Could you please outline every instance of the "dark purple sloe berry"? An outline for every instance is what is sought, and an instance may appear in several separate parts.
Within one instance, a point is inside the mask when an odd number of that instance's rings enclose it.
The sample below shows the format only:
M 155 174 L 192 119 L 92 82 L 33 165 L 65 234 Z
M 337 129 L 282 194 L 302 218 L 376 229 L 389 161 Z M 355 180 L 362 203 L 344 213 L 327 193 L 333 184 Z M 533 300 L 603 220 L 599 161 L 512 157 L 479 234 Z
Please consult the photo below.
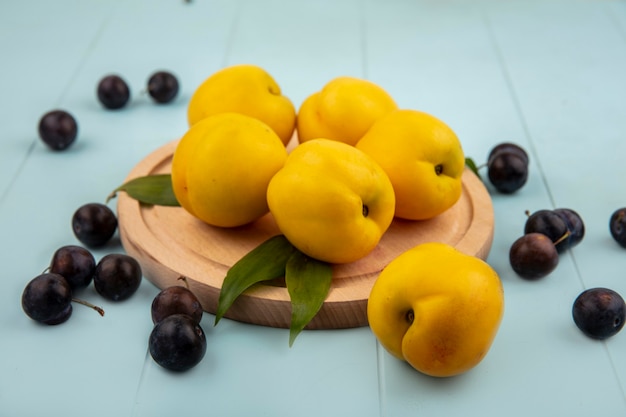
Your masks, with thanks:
M 567 224 L 563 218 L 552 210 L 539 210 L 528 216 L 528 217 L 525 223 L 524 232 L 525 234 L 532 233 L 540 233 L 548 237 L 552 242 L 556 244 L 556 248 L 559 253 L 563 252 L 568 246 L 566 240 L 569 236 Z
M 189 316 L 182 314 L 175 314 L 166 317 L 155 325 L 149 337 L 149 352 L 157 364 L 169 370 L 182 372 L 192 368 L 198 364 L 203 358 L 206 352 L 206 337 L 202 328 Z
M 510 249 L 509 258 L 512 269 L 521 277 L 525 279 L 532 280 L 539 279 L 551 273 L 557 267 L 559 260 L 559 256 L 554 244 L 549 237 L 539 233 L 530 233 L 524 235 L 515 241 Z
M 169 72 L 165 71 L 158 71 L 150 76 L 147 85 L 147 91 L 154 101 L 161 104 L 170 102 L 175 98 L 179 90 L 179 84 L 177 78 Z
M 108 254 L 101 259 L 97 264 L 93 279 L 95 288 L 98 293 L 109 300 L 116 301 L 121 301 L 127 299 L 136 292 L 140 285 L 142 277 L 142 271 L 139 263 L 131 256 L 123 254 Z
M 510 194 L 518 190 L 527 182 L 528 176 L 528 165 L 526 161 L 516 153 L 502 151 L 489 159 L 487 166 L 488 172 L 488 177 L 492 185 L 501 193 Z
M 101 247 L 111 239 L 117 228 L 117 219 L 113 211 L 106 205 L 99 203 L 88 203 L 78 208 L 74 214 L 72 220 L 72 228 L 75 235 L 80 242 L 91 248 Z
M 130 98 L 130 90 L 127 83 L 118 75 L 107 75 L 99 81 L 97 88 L 97 96 L 101 104 L 108 109 L 120 109 L 126 105 Z
M 587 336 L 596 339 L 605 339 L 614 335 L 620 331 L 624 325 L 626 310 L 623 298 L 615 291 L 605 288 L 594 288 L 583 291 L 574 302 L 572 310 L 573 319 L 577 327 Z
M 80 288 L 87 287 L 91 282 L 95 273 L 96 263 L 94 257 L 90 251 L 80 246 L 68 245 L 57 249 L 53 255 L 50 265 L 50 272 L 62 275 L 68 282 L 73 290 Z
M 32 279 L 26 286 L 23 292 L 21 301 L 24 312 L 32 319 L 38 322 L 50 325 L 54 325 L 62 323 L 68 320 L 72 313 L 72 290 L 66 279 L 61 275 L 54 273 L 44 273 Z
M 53 110 L 43 115 L 39 122 L 38 129 L 39 135 L 42 141 L 51 149 L 57 151 L 61 151 L 66 149 L 73 144 L 77 136 L 78 130 L 78 126 L 74 117 L 68 112 L 61 110 Z

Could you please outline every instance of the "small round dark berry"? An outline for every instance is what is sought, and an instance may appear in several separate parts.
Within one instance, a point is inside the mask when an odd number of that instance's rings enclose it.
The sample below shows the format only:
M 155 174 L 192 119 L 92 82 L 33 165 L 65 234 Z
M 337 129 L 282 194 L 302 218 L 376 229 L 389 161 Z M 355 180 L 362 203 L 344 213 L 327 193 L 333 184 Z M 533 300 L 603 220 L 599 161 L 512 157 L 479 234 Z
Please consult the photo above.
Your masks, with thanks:
M 488 177 L 492 185 L 501 193 L 510 194 L 515 192 L 521 188 L 526 184 L 528 177 L 528 166 L 524 159 L 515 153 L 502 151 L 490 158 L 487 166 L 488 170 Z
M 44 273 L 31 280 L 26 286 L 23 292 L 21 301 L 23 310 L 30 318 L 38 322 L 50 325 L 55 325 L 65 322 L 72 315 L 72 290 L 66 279 L 61 275 L 54 273 Z
M 142 271 L 140 265 L 137 260 L 128 255 L 122 254 L 108 254 L 101 259 L 97 264 L 93 280 L 95 289 L 99 294 L 108 299 L 114 301 L 121 301 L 127 299 L 137 291 L 140 285 L 142 277 Z
M 522 278 L 530 280 L 537 280 L 549 274 L 557 267 L 559 260 L 559 256 L 554 244 L 549 237 L 539 233 L 530 233 L 524 235 L 515 241 L 510 249 L 509 258 L 512 269 Z
M 61 151 L 66 149 L 75 142 L 78 131 L 78 126 L 74 117 L 68 112 L 61 110 L 53 110 L 43 115 L 39 122 L 38 129 L 39 135 L 42 141 L 51 149 L 57 151 Z
M 577 297 L 573 305 L 572 311 L 573 319 L 576 325 L 583 333 L 589 337 L 602 340 L 612 336 L 619 332 L 624 325 L 626 313 L 626 307 L 623 298 L 616 292 L 610 289 L 604 288 L 593 288 L 584 291 Z
M 567 239 L 570 235 L 566 222 L 559 214 L 552 210 L 539 210 L 529 215 L 525 223 L 524 230 L 524 234 L 533 233 L 540 233 L 550 238 L 552 242 L 556 244 L 556 250 L 560 253 L 569 247 Z
M 182 314 L 175 314 L 166 317 L 155 325 L 149 337 L 149 352 L 157 364 L 169 370 L 182 372 L 192 368 L 198 364 L 203 358 L 206 352 L 206 337 L 202 328 L 189 316 Z
M 118 75 L 108 75 L 101 79 L 97 87 L 97 96 L 101 104 L 108 109 L 120 109 L 126 105 L 130 98 L 130 90 L 127 83 Z
M 96 264 L 94 257 L 90 251 L 82 247 L 73 245 L 68 245 L 57 249 L 53 255 L 50 265 L 50 272 L 62 275 L 68 282 L 73 290 L 86 287 L 91 283 L 95 272 Z
M 96 248 L 104 245 L 114 236 L 118 223 L 115 214 L 108 206 L 100 203 L 88 203 L 78 208 L 75 212 L 72 218 L 72 229 L 77 239 L 90 248 Z
M 161 104 L 170 102 L 175 98 L 179 90 L 179 84 L 177 78 L 169 72 L 165 71 L 158 71 L 150 76 L 147 85 L 147 91 L 154 101 Z

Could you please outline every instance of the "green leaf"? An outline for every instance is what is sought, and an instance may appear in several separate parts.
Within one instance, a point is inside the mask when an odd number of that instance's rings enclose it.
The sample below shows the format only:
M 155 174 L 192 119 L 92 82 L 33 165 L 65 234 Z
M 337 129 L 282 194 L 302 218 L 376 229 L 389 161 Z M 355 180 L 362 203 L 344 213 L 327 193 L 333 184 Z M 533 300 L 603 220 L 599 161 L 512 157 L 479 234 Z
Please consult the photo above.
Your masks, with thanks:
M 330 289 L 332 278 L 332 265 L 309 257 L 299 251 L 295 251 L 287 261 L 285 279 L 286 284 L 291 300 L 292 311 L 290 329 L 289 346 L 292 346 L 297 336 L 319 311 L 328 295 Z
M 277 235 L 267 240 L 248 253 L 230 268 L 223 282 L 219 297 L 215 320 L 216 325 L 236 299 L 247 289 L 258 282 L 284 277 L 286 269 L 287 262 L 296 249 L 293 246 L 283 235 Z
M 140 177 L 130 180 L 113 191 L 107 198 L 107 202 L 116 196 L 118 192 L 125 191 L 131 197 L 142 203 L 154 205 L 167 206 L 180 206 L 173 191 L 170 174 L 157 174 Z
M 465 164 L 478 178 L 482 180 L 482 179 L 478 171 L 478 168 L 472 158 L 468 157 L 466 157 L 465 160 Z

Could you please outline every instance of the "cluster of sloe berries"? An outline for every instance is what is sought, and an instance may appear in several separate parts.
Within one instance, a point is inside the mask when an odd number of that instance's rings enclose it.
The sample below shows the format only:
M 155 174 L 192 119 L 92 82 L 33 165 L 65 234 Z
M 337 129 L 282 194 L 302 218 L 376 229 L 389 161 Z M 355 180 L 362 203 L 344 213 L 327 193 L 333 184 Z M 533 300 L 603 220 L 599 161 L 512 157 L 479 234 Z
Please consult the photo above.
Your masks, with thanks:
M 156 363 L 165 368 L 174 371 L 185 371 L 194 367 L 202 360 L 206 352 L 206 336 L 200 324 L 203 314 L 203 307 L 197 298 L 187 286 L 174 285 L 166 288 L 159 292 L 153 300 L 151 307 L 151 314 L 154 327 L 149 338 L 149 352 Z
M 585 233 L 584 223 L 579 214 L 571 209 L 562 208 L 554 210 L 540 210 L 528 216 L 524 229 L 524 235 L 516 240 L 511 247 L 509 254 L 510 262 L 513 269 L 520 277 L 530 280 L 537 280 L 549 274 L 557 267 L 560 254 L 580 243 Z M 613 290 L 601 287 L 586 289 L 578 295 L 572 306 L 572 315 L 575 325 L 588 337 L 596 339 L 605 339 L 618 333 L 624 325 L 626 313 L 626 305 L 620 294 Z M 620 231 L 619 221 L 626 221 L 626 210 L 620 209 L 615 212 L 610 221 L 610 229 L 616 241 L 621 244 L 619 238 L 623 236 L 617 231 L 614 235 L 614 230 Z
M 626 319 L 626 303 L 620 294 L 611 289 L 600 287 L 583 291 L 574 302 L 572 313 L 574 321 L 580 330 L 589 337 L 596 339 L 605 339 L 618 333 L 622 328 Z M 609 220 L 609 231 L 614 240 L 621 246 L 626 248 L 626 208 L 621 208 L 614 211 Z
M 40 323 L 51 325 L 56 325 L 67 321 L 73 312 L 72 302 L 75 301 L 90 306 L 104 316 L 104 312 L 101 308 L 73 297 L 74 290 L 88 286 L 92 282 L 96 268 L 96 263 L 94 257 L 87 249 L 77 246 L 65 246 L 60 248 L 54 253 L 47 272 L 42 273 L 34 278 L 28 283 L 23 291 L 21 301 L 22 307 L 27 316 Z
M 108 300 L 115 301 L 125 300 L 135 293 L 140 286 L 142 275 L 140 264 L 132 257 L 125 254 L 108 254 L 97 262 L 89 249 L 81 246 L 67 245 L 56 250 L 46 271 L 32 279 L 26 286 L 22 295 L 22 308 L 27 315 L 34 320 L 46 324 L 53 325 L 65 322 L 73 312 L 72 302 L 77 302 L 91 307 L 104 316 L 104 311 L 99 307 L 73 296 L 76 291 L 89 286 L 92 282 L 97 293 Z M 72 229 L 78 240 L 89 248 L 101 247 L 111 239 L 117 228 L 117 218 L 111 209 L 101 203 L 88 203 L 78 208 L 72 218 Z
M 509 252 L 509 259 L 512 269 L 521 277 L 528 280 L 537 280 L 549 274 L 557 267 L 560 254 L 580 243 L 585 233 L 585 225 L 579 214 L 572 209 L 561 208 L 553 210 L 540 210 L 532 214 L 528 213 L 528 217 L 524 227 L 524 234 L 513 243 Z M 604 339 L 618 333 L 624 325 L 626 305 L 619 293 L 607 288 L 599 287 L 585 290 L 575 299 L 572 308 L 572 317 L 577 327 L 587 336 L 596 339 Z M 489 154 L 487 162 L 488 178 L 495 189 L 502 193 L 509 194 L 518 190 L 527 182 L 529 158 L 524 149 L 513 143 L 506 142 L 495 146 Z M 609 230 L 615 241 L 626 248 L 626 207 L 615 210 L 609 221 Z
M 41 139 L 51 150 L 61 151 L 66 149 L 75 142 L 78 134 L 78 124 L 74 116 L 66 110 L 56 109 L 44 114 L 39 121 L 38 132 Z M 113 110 L 123 108 L 130 99 L 130 89 L 125 80 L 118 75 L 112 74 L 102 78 L 97 85 L 97 97 L 100 103 L 107 109 Z M 169 103 L 177 96 L 179 89 L 178 78 L 168 71 L 157 71 L 150 76 L 147 83 L 146 91 L 155 102 L 160 104 Z
M 74 298 L 73 294 L 78 290 L 89 286 L 92 282 L 97 292 L 106 299 L 117 301 L 128 298 L 138 289 L 141 282 L 142 274 L 139 264 L 134 258 L 124 254 L 111 254 L 104 256 L 97 264 L 92 253 L 84 247 L 73 245 L 68 245 L 57 249 L 53 255 L 47 271 L 33 278 L 26 286 L 22 294 L 22 307 L 27 316 L 36 321 L 44 324 L 53 325 L 60 324 L 68 320 L 73 311 L 72 302 L 76 302 L 90 307 L 104 315 L 103 309 L 81 299 Z
M 102 308 L 72 296 L 75 291 L 93 284 L 98 294 L 112 301 L 125 300 L 135 293 L 141 284 L 142 274 L 141 266 L 133 257 L 123 254 L 107 254 L 97 263 L 89 249 L 103 247 L 112 239 L 118 227 L 117 215 L 105 204 L 97 203 L 87 203 L 78 208 L 73 214 L 71 224 L 74 235 L 85 247 L 72 245 L 62 247 L 55 252 L 48 270 L 28 283 L 22 294 L 22 306 L 25 313 L 35 321 L 51 325 L 63 323 L 72 314 L 72 301 L 89 306 L 104 315 Z M 200 325 L 203 309 L 198 299 L 187 286 L 176 285 L 164 289 L 154 298 L 151 308 L 154 327 L 149 337 L 149 351 L 156 363 L 169 370 L 184 371 L 196 366 L 204 357 L 206 350 L 206 336 Z M 66 149 L 76 141 L 78 130 L 76 119 L 68 112 L 63 110 L 54 110 L 45 114 L 39 121 L 39 136 L 51 149 L 59 151 Z M 101 78 L 96 91 L 98 100 L 105 109 L 113 110 L 123 108 L 130 100 L 130 88 L 124 79 L 114 73 Z M 156 103 L 170 103 L 179 92 L 178 80 L 172 73 L 160 71 L 151 75 L 147 84 L 147 92 Z
M 579 244 L 583 239 L 585 232 L 584 222 L 578 213 L 568 208 L 562 208 L 553 210 L 540 210 L 528 215 L 524 228 L 524 234 L 514 242 L 509 251 L 509 260 L 514 271 L 522 278 L 532 280 L 542 278 L 549 274 L 557 267 L 559 260 L 559 254 Z
M 127 82 L 120 76 L 116 74 L 111 74 L 102 78 L 98 84 L 97 89 L 97 97 L 101 104 L 107 109 L 113 110 L 122 108 L 127 104 L 130 99 L 130 89 Z M 151 98 L 157 103 L 161 104 L 168 103 L 174 99 L 178 93 L 179 89 L 178 79 L 171 73 L 166 71 L 158 71 L 151 75 L 147 82 L 147 91 Z
M 584 237 L 585 229 L 583 221 L 579 215 L 574 210 L 562 208 L 554 210 L 539 210 L 528 217 L 524 230 L 524 235 L 515 241 L 511 247 L 509 255 L 512 268 L 520 277 L 530 280 L 537 280 L 549 274 L 557 267 L 559 260 L 559 254 L 577 245 Z M 605 339 L 619 332 L 624 324 L 626 309 L 623 298 L 616 291 L 606 288 L 599 287 L 585 290 L 575 299 L 572 308 L 572 317 L 577 327 L 587 336 L 596 339 Z M 611 226 L 615 221 L 611 220 Z

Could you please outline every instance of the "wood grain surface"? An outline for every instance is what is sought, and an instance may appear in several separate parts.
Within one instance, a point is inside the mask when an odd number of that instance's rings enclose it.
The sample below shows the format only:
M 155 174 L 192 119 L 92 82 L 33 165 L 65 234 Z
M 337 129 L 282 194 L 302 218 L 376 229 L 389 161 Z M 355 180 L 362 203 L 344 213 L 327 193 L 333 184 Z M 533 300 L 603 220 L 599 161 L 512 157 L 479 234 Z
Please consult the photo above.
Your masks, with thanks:
M 140 262 L 145 277 L 160 288 L 180 284 L 179 277 L 185 275 L 192 290 L 199 298 L 206 312 L 215 313 L 221 284 L 229 268 L 245 254 L 270 237 L 280 233 L 270 213 L 250 225 L 229 229 L 213 227 L 195 218 L 180 207 L 150 206 L 141 204 L 122 192 L 118 197 L 118 212 L 120 236 L 125 250 Z M 463 193 L 457 204 L 436 218 L 426 221 L 409 221 L 395 220 L 373 252 L 358 262 L 333 266 L 333 284 L 324 305 L 306 329 L 331 329 L 367 326 L 366 304 L 372 285 L 381 270 L 399 254 L 421 243 L 432 241 L 448 243 L 465 253 L 486 259 L 493 239 L 494 219 L 491 198 L 483 183 L 467 168 L 463 175 Z M 287 290 L 278 283 L 263 283 L 254 286 L 237 299 L 225 316 L 234 320 L 272 327 L 289 328 L 291 308 Z M 125 180 L 142 176 L 170 172 L 171 159 L 178 140 L 169 143 L 154 151 L 136 165 Z

